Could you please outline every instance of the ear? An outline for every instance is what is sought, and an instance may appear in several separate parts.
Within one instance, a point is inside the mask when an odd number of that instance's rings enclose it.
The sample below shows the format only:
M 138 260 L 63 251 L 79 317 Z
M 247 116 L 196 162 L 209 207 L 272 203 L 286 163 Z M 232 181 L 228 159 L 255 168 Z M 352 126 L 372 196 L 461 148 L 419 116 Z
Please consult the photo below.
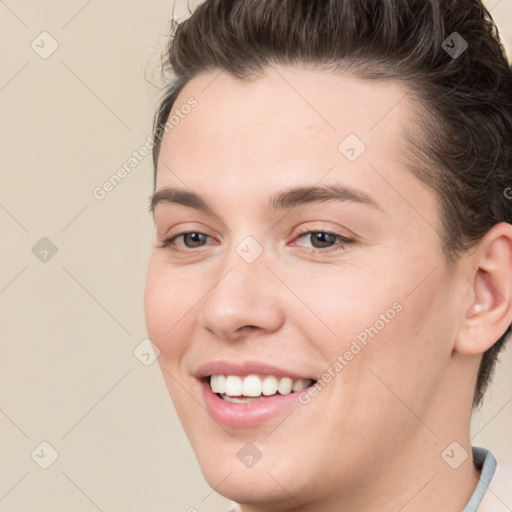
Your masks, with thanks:
M 454 346 L 455 351 L 464 354 L 482 354 L 495 344 L 505 332 L 512 322 L 512 225 L 507 223 L 501 223 L 494 226 L 485 236 L 469 258 L 468 264 L 472 285 L 470 306 L 463 311 L 465 315 Z

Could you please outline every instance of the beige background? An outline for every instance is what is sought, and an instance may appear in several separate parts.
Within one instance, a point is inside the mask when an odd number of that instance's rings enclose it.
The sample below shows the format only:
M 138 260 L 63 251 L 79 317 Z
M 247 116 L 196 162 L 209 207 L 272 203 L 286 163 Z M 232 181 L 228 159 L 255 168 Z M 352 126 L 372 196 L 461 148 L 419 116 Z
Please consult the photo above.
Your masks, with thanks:
M 152 235 L 152 223 L 146 207 L 152 186 L 152 169 L 149 155 L 103 200 L 94 199 L 93 190 L 104 183 L 143 144 L 149 134 L 158 91 L 143 78 L 158 84 L 157 64 L 172 9 L 172 0 L 0 0 L 0 146 L 0 231 L 2 235 L 0 263 L 0 512 L 39 511 L 186 511 L 193 507 L 200 512 L 223 510 L 227 501 L 215 494 L 204 481 L 172 406 L 157 364 L 145 367 L 132 351 L 146 338 L 142 304 L 145 275 Z M 492 392 L 482 412 L 474 418 L 474 443 L 491 448 L 499 458 L 512 464 L 512 356 L 510 348 L 503 358 Z M 492 0 L 493 13 L 512 48 L 512 0 Z M 49 238 L 59 251 L 44 264 L 32 253 L 33 246 L 43 237 Z M 45 440 L 60 454 L 46 471 L 37 465 L 50 460 L 51 451 L 39 445 Z M 40 32 L 47 31 L 60 46 L 45 60 L 30 45 L 42 53 L 51 49 L 52 40 Z M 186 2 L 177 2 L 176 17 L 186 14 Z

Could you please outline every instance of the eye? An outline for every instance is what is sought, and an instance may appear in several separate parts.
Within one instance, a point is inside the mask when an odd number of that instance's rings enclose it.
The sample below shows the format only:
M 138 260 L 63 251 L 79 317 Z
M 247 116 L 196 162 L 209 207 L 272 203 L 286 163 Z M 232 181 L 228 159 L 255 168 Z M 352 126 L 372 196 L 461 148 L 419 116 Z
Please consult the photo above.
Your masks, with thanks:
M 304 231 L 298 234 L 298 239 L 309 237 L 312 247 L 305 247 L 312 252 L 329 252 L 344 249 L 346 245 L 351 245 L 354 241 L 337 233 L 326 231 Z M 335 245 L 338 240 L 338 249 Z
M 174 251 L 181 251 L 177 247 L 176 241 L 182 237 L 186 249 L 192 249 L 204 246 L 203 243 L 209 236 L 203 233 L 197 232 L 184 232 L 176 235 L 163 241 L 159 246 L 161 248 L 168 248 Z

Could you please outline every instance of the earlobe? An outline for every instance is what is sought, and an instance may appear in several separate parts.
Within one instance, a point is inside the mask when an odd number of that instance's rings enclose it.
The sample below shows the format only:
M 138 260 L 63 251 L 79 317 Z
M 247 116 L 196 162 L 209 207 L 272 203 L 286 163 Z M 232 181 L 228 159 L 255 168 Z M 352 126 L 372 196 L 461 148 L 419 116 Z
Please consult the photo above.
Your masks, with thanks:
M 471 305 L 465 312 L 465 316 L 454 347 L 455 351 L 465 354 L 482 354 L 498 341 L 505 332 L 512 322 L 512 225 L 507 223 L 500 223 L 492 228 L 482 240 L 471 258 L 470 262 L 473 282 L 471 291 L 473 298 Z

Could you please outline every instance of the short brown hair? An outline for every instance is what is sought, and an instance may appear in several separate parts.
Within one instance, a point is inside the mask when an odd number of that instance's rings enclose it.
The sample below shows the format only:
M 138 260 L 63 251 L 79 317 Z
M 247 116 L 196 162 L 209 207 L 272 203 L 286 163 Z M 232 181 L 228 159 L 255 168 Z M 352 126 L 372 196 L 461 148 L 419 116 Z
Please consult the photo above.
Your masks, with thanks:
M 500 222 L 512 223 L 512 202 L 505 192 L 512 184 L 512 73 L 495 24 L 481 0 L 206 0 L 182 23 L 173 22 L 167 55 L 174 77 L 168 86 L 155 118 L 153 155 L 155 174 L 164 127 L 179 93 L 191 79 L 204 72 L 223 70 L 242 80 L 247 80 L 264 72 L 272 64 L 307 64 L 326 71 L 345 71 L 361 79 L 376 80 L 399 80 L 407 86 L 422 112 L 421 127 L 407 139 L 411 160 L 411 170 L 425 183 L 437 192 L 441 205 L 443 250 L 451 266 L 461 254 L 475 246 L 494 225 Z M 503 336 L 483 355 L 475 387 L 473 407 L 478 407 L 493 376 L 497 359 L 511 331 L 510 325 Z M 457 42 L 461 55 L 449 54 Z

